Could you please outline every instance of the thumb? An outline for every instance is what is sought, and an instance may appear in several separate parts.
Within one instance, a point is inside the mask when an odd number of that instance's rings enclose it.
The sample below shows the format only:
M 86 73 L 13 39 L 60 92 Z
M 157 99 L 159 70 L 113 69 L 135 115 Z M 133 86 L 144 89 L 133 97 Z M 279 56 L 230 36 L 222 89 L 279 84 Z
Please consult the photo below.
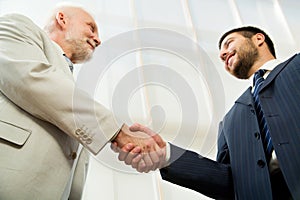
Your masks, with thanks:
M 156 134 L 157 135 L 153 135 L 152 137 L 157 144 L 160 148 L 164 148 L 166 146 L 166 142 L 162 139 L 160 135 Z
M 138 131 L 143 132 L 150 136 L 152 136 L 156 135 L 156 133 L 147 127 L 137 123 L 133 124 L 133 125 L 129 127 L 129 130 L 133 132 L 137 132 Z
M 143 132 L 152 137 L 158 145 L 161 148 L 165 147 L 166 144 L 160 136 L 156 133 L 147 127 L 137 123 L 133 124 L 133 125 L 129 127 L 129 130 L 134 132 L 139 131 Z

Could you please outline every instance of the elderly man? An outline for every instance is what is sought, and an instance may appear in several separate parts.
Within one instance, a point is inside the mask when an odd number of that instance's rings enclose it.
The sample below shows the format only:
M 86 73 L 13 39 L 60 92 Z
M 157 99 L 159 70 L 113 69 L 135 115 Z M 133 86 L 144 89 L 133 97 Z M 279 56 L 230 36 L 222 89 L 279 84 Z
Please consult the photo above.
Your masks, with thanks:
M 80 199 L 84 178 L 85 165 L 87 158 L 85 151 L 79 152 L 78 148 L 79 142 L 92 153 L 97 154 L 109 141 L 115 141 L 120 147 L 127 142 L 131 142 L 147 147 L 147 151 L 155 151 L 159 147 L 152 138 L 133 137 L 125 124 L 116 125 L 113 115 L 104 107 L 96 102 L 83 91 L 76 88 L 72 73 L 72 63 L 81 63 L 90 59 L 96 47 L 100 45 L 97 26 L 93 18 L 87 11 L 80 7 L 72 5 L 61 5 L 56 8 L 48 21 L 44 31 L 37 26 L 29 19 L 23 15 L 11 14 L 0 17 L 0 184 L 0 199 Z M 152 156 L 148 162 L 158 162 Z

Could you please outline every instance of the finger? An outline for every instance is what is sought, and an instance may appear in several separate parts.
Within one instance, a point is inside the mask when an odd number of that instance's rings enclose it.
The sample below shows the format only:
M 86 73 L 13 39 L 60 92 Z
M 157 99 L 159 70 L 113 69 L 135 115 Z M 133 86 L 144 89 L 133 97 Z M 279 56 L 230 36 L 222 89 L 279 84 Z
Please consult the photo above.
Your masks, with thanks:
M 136 168 L 138 172 L 142 172 L 140 173 L 145 172 L 146 166 L 144 159 L 141 159 L 141 160 L 138 164 L 137 168 Z
M 134 124 L 133 125 L 129 127 L 129 130 L 133 132 L 142 131 L 140 132 L 150 131 L 147 129 L 148 128 L 140 124 L 136 123 Z
M 157 151 L 152 151 L 154 152 L 150 152 L 149 155 L 151 159 L 152 163 L 152 166 L 149 167 L 149 170 L 156 170 L 160 162 L 159 155 Z
M 129 128 L 130 131 L 135 132 L 140 131 L 147 134 L 148 136 L 155 137 L 154 139 L 158 140 L 155 142 L 161 142 L 159 143 L 163 142 L 160 136 L 149 128 L 140 124 L 136 123 L 131 126 Z
M 152 161 L 153 162 L 153 166 L 152 166 L 151 170 L 155 170 L 159 168 L 164 162 L 165 164 L 166 159 L 165 158 L 165 149 L 167 148 L 161 148 L 156 145 L 155 146 L 155 151 L 153 151 L 149 153 Z
M 157 135 L 153 135 L 152 137 L 158 145 L 161 149 L 162 148 L 166 146 L 166 142 L 162 139 L 160 135 L 156 134 Z
M 129 127 L 129 130 L 135 132 L 140 130 L 141 125 L 137 123 L 135 123 Z
M 128 153 L 126 159 L 125 158 L 125 162 L 127 165 L 131 165 L 133 158 L 134 158 L 141 152 L 141 148 L 138 146 L 136 147 Z
M 125 161 L 126 158 L 129 153 L 134 147 L 134 145 L 130 143 L 129 143 L 125 145 L 119 150 L 118 160 L 119 159 L 121 161 Z
M 145 153 L 147 154 L 144 154 L 143 159 L 145 163 L 145 165 L 146 165 L 144 170 L 143 171 L 147 173 L 148 172 L 152 169 L 153 165 L 153 163 L 150 157 L 149 153 Z
M 163 148 L 166 144 L 161 137 L 161 136 L 150 129 L 149 128 L 137 123 L 136 123 L 129 127 L 129 129 L 130 131 L 135 132 L 140 131 L 146 133 L 147 135 L 152 137 L 159 146 L 161 148 Z
M 157 167 L 157 168 L 161 169 L 162 168 L 166 165 L 167 161 L 166 160 L 166 148 L 164 147 L 163 149 L 162 147 L 158 153 L 159 159 L 159 163 Z
M 111 149 L 116 153 L 120 152 L 119 151 L 119 149 L 116 142 L 112 142 L 110 146 Z
M 137 156 L 133 158 L 131 164 L 133 168 L 137 169 L 139 165 L 139 163 L 142 159 L 143 158 L 142 154 L 138 154 Z
M 166 148 L 161 148 L 156 145 L 154 145 L 154 150 L 149 152 L 149 155 L 153 164 L 152 165 L 149 169 L 149 170 L 153 170 L 153 171 L 159 168 L 164 164 L 165 164 L 166 161 L 165 156 L 165 152 Z

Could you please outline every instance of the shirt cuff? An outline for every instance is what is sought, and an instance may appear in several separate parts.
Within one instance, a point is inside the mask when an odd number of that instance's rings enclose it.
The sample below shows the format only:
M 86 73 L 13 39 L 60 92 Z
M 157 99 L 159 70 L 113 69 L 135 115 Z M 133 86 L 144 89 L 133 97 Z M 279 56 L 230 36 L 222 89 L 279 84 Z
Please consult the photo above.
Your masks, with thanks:
M 112 137 L 109 141 L 112 142 L 114 141 L 120 132 L 122 128 L 125 124 L 122 124 L 122 125 Z
M 170 152 L 171 150 L 169 142 L 167 142 L 166 145 L 166 158 L 165 156 L 166 165 L 167 167 L 170 163 L 170 157 L 171 153 Z

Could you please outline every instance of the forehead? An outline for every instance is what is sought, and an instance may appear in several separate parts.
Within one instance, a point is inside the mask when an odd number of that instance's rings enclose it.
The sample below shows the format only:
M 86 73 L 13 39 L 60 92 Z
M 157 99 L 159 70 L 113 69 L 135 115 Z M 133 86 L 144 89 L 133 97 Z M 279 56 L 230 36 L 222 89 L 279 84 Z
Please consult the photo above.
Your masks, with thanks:
M 93 26 L 96 30 L 97 29 L 97 25 L 94 19 L 88 12 L 84 10 L 79 8 L 79 9 L 76 10 L 75 17 L 75 21 L 88 24 Z
M 82 9 L 78 8 L 74 14 L 73 16 L 75 16 L 76 20 L 87 21 L 94 22 L 94 18 L 86 11 Z
M 223 40 L 221 44 L 221 47 L 223 47 L 226 43 L 232 39 L 242 38 L 243 36 L 238 32 L 234 32 L 229 34 L 223 39 Z

